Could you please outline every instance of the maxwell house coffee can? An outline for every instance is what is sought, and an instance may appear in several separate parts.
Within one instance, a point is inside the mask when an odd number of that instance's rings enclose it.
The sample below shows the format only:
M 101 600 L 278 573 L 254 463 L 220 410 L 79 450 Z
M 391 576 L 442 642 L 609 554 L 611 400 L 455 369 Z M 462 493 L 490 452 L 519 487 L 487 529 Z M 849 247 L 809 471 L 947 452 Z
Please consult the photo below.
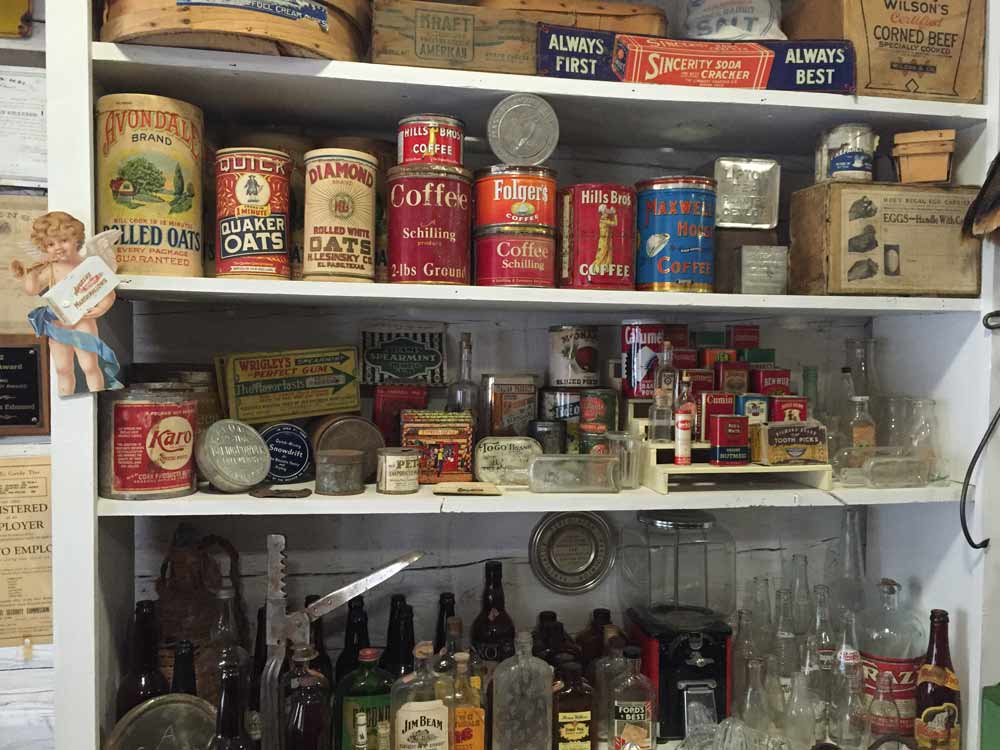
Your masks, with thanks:
M 559 217 L 561 232 L 559 286 L 566 288 L 629 290 L 634 288 L 635 220 L 635 191 L 629 186 L 598 183 L 572 185 L 560 194 Z
M 636 287 L 641 290 L 697 292 L 712 292 L 714 280 L 714 257 L 715 181 L 710 178 L 688 176 L 684 177 L 664 177 L 637 183 L 637 230 Z

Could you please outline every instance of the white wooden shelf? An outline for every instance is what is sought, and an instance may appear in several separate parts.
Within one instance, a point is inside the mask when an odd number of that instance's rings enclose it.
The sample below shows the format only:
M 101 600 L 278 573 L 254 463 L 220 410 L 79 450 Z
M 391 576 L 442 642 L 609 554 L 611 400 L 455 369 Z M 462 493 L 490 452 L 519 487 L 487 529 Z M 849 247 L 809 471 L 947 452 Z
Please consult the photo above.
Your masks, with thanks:
M 195 102 L 233 122 L 253 118 L 272 123 L 275 113 L 284 112 L 290 121 L 354 127 L 369 131 L 393 132 L 399 117 L 417 111 L 449 112 L 466 120 L 468 135 L 483 136 L 489 112 L 502 96 L 516 92 L 531 92 L 548 98 L 560 118 L 560 143 L 640 147 L 709 149 L 753 146 L 753 152 L 813 154 L 816 134 L 832 125 L 857 120 L 859 115 L 878 132 L 940 128 L 964 129 L 986 122 L 988 107 L 980 105 L 794 92 L 633 84 L 293 58 L 94 42 L 91 51 L 95 79 L 108 91 L 156 93 Z
M 209 303 L 228 302 L 251 302 L 272 304 L 383 307 L 387 302 L 414 307 L 453 307 L 512 310 L 566 310 L 571 307 L 581 312 L 614 312 L 621 315 L 627 312 L 652 311 L 756 312 L 777 315 L 801 314 L 828 317 L 863 317 L 886 314 L 941 313 L 980 313 L 979 298 L 946 298 L 706 294 L 693 293 L 516 288 L 406 284 L 357 284 L 338 282 L 318 282 L 153 276 L 125 276 L 117 292 L 121 298 L 135 300 Z
M 959 485 L 953 483 L 914 489 L 872 490 L 865 488 L 835 488 L 829 492 L 787 482 L 736 483 L 724 490 L 703 490 L 681 487 L 664 496 L 645 488 L 617 493 L 574 494 L 568 493 L 536 494 L 521 488 L 508 488 L 502 497 L 435 496 L 431 486 L 422 486 L 416 494 L 395 496 L 380 494 L 370 485 L 363 494 L 339 497 L 315 495 L 302 499 L 258 499 L 245 494 L 230 495 L 200 492 L 188 497 L 166 500 L 124 501 L 100 498 L 97 507 L 98 516 L 161 516 L 165 517 L 208 516 L 349 515 L 467 513 L 534 513 L 564 511 L 617 511 L 659 509 L 727 509 L 769 507 L 835 507 L 843 505 L 878 505 L 953 502 L 959 499 Z M 289 487 L 312 487 L 312 482 Z

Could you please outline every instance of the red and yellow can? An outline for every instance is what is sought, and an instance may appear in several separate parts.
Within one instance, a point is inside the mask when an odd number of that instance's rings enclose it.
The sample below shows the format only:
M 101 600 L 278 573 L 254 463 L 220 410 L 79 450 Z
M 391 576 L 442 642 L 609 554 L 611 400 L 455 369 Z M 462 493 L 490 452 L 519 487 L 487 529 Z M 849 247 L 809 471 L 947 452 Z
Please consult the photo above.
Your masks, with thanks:
M 497 165 L 476 172 L 474 192 L 475 196 L 475 226 L 477 230 L 506 225 L 523 225 L 541 227 L 552 230 L 556 229 L 556 216 L 557 196 L 555 171 L 547 168 Z
M 441 114 L 417 114 L 400 119 L 397 128 L 397 160 L 400 165 L 419 163 L 443 164 L 461 167 L 463 163 L 464 123 L 459 119 Z
M 560 227 L 561 233 L 559 287 L 619 290 L 633 290 L 635 283 L 634 265 L 635 255 L 635 190 L 630 186 L 598 183 L 572 185 L 560 194 Z

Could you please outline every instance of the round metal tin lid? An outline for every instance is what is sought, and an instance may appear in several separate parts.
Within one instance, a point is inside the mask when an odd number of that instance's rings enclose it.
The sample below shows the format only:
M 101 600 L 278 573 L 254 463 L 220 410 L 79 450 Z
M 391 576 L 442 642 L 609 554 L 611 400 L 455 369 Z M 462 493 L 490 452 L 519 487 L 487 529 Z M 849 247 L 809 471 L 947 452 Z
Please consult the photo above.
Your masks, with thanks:
M 475 171 L 474 175 L 476 180 L 497 176 L 527 176 L 549 178 L 555 181 L 556 175 L 555 169 L 537 166 L 520 166 L 507 163 L 503 163 L 479 169 Z
M 235 146 L 233 147 L 228 147 L 216 150 L 215 155 L 217 161 L 220 156 L 236 154 L 244 154 L 248 153 L 259 154 L 289 160 L 292 158 L 287 152 L 281 150 L 251 146 Z
M 703 511 L 693 510 L 680 510 L 674 511 L 654 510 L 652 511 L 638 511 L 637 516 L 638 521 L 645 525 L 661 529 L 678 530 L 709 529 L 713 527 L 716 519 L 712 514 Z
M 260 428 L 260 433 L 268 448 L 271 460 L 267 480 L 274 483 L 288 483 L 305 480 L 309 476 L 313 459 L 311 441 L 307 433 L 298 424 L 287 423 L 276 423 Z
M 162 747 L 164 738 L 168 736 L 172 737 L 174 748 L 204 748 L 208 746 L 215 732 L 216 710 L 212 705 L 203 699 L 191 695 L 174 693 L 154 698 L 144 702 L 130 710 L 116 725 L 106 745 L 106 750 L 135 750 Z
M 362 464 L 365 460 L 365 454 L 359 450 L 342 448 L 322 450 L 317 453 L 317 464 L 345 465 Z
M 464 129 L 465 125 L 462 120 L 454 116 L 437 113 L 419 113 L 404 117 L 398 121 L 397 127 L 416 122 L 431 122 L 455 126 Z
M 472 181 L 472 171 L 459 166 L 443 164 L 419 163 L 409 163 L 388 168 L 387 177 L 389 181 L 405 177 L 452 178 L 461 179 L 468 182 Z
M 373 481 L 377 470 L 378 450 L 386 446 L 383 437 L 374 423 L 360 416 L 349 415 L 336 418 L 323 425 L 318 425 L 319 429 L 314 428 L 313 435 L 314 447 L 317 454 L 332 449 L 354 449 L 364 452 L 364 479 L 365 483 Z
M 700 176 L 664 176 L 636 183 L 636 191 L 651 189 L 674 188 L 683 187 L 697 187 L 708 188 L 715 190 L 717 182 L 714 179 Z
M 529 553 L 531 567 L 537 578 L 551 590 L 565 594 L 579 594 L 594 588 L 608 575 L 614 564 L 616 552 L 611 526 L 601 514 L 587 512 L 548 513 L 533 530 Z
M 197 447 L 196 456 L 198 467 L 211 484 L 224 492 L 243 492 L 262 482 L 269 472 L 271 461 L 269 448 L 258 432 L 247 424 L 231 419 L 225 419 L 216 422 L 206 429 Z
M 511 94 L 502 100 L 492 111 L 488 123 L 488 138 L 491 149 L 500 160 L 509 164 L 522 165 L 536 165 L 548 160 L 558 143 L 559 135 L 559 124 L 557 115 L 549 103 L 535 94 Z
M 477 227 L 474 232 L 474 238 L 477 239 L 490 236 L 504 235 L 515 236 L 528 236 L 554 238 L 556 234 L 556 227 L 544 225 L 516 224 L 501 224 L 499 225 L 488 225 Z

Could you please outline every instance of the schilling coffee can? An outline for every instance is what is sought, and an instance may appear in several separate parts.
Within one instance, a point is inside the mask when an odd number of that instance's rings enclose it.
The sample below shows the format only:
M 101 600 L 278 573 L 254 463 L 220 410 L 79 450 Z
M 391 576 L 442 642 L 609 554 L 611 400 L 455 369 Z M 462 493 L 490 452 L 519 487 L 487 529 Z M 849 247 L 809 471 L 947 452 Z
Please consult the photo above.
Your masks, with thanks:
M 624 320 L 621 325 L 622 359 L 622 394 L 624 398 L 651 399 L 654 391 L 653 383 L 659 355 L 666 333 L 666 325 L 655 321 L 640 319 Z
M 476 286 L 488 286 L 555 287 L 555 258 L 556 246 L 554 230 L 535 226 L 499 226 L 475 234 L 474 247 L 476 267 Z
M 560 194 L 560 225 L 561 233 L 559 287 L 619 290 L 634 290 L 635 228 L 635 190 L 629 186 L 597 183 L 573 185 Z
M 599 385 L 597 329 L 592 327 L 567 325 L 549 327 L 550 353 L 548 373 L 550 386 L 559 387 L 591 387 Z
M 419 163 L 430 163 L 443 164 L 461 167 L 463 162 L 464 123 L 456 118 L 440 114 L 416 114 L 400 119 L 397 128 L 397 160 L 400 165 Z
M 539 167 L 523 167 L 504 165 L 496 165 L 476 172 L 474 189 L 475 199 L 475 226 L 478 231 L 491 227 L 515 224 L 542 227 L 552 230 L 556 228 L 556 211 L 557 199 L 555 170 Z
M 216 201 L 216 275 L 243 278 L 290 278 L 289 227 L 291 158 L 285 152 L 259 148 L 228 148 L 217 151 L 215 161 Z
M 303 259 L 303 279 L 309 281 L 339 281 L 372 282 L 374 277 L 374 259 L 376 206 L 375 189 L 378 161 L 373 155 L 348 149 L 318 149 L 305 153 L 306 178 L 305 219 Z
M 460 167 L 428 164 L 409 164 L 390 168 L 388 178 L 389 214 L 389 281 L 396 283 L 428 283 L 468 285 L 470 280 L 471 172 Z
M 714 281 L 714 234 L 716 182 L 708 177 L 664 177 L 637 183 L 637 232 L 636 287 L 641 290 L 695 292 L 712 292 Z

